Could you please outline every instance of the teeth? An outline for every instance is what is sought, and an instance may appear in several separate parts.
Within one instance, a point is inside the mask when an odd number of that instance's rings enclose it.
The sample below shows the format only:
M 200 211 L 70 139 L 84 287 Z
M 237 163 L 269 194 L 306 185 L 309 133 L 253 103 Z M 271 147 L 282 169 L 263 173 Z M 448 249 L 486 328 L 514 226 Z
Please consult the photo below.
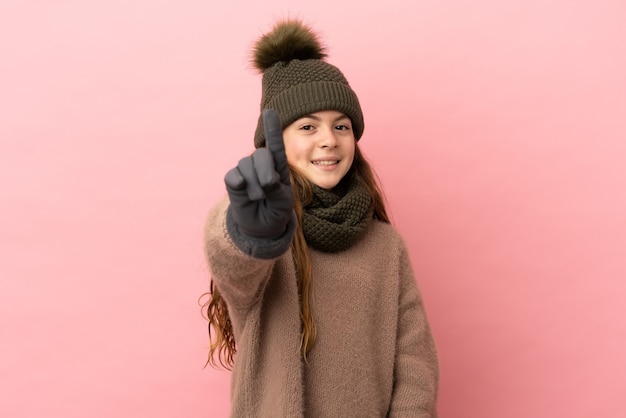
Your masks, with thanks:
M 313 164 L 316 165 L 324 165 L 326 166 L 336 164 L 339 162 L 336 160 L 332 161 L 314 161 Z

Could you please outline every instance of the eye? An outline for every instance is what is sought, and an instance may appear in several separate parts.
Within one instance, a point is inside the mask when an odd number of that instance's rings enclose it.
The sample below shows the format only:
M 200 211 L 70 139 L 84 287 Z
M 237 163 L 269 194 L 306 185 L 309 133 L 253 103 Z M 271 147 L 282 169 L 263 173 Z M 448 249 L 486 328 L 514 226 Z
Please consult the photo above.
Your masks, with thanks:
M 344 131 L 352 129 L 351 128 L 350 126 L 345 124 L 341 124 L 336 126 L 335 129 Z
M 304 125 L 300 127 L 300 129 L 306 131 L 310 131 L 314 129 L 314 126 L 309 124 L 308 125 Z

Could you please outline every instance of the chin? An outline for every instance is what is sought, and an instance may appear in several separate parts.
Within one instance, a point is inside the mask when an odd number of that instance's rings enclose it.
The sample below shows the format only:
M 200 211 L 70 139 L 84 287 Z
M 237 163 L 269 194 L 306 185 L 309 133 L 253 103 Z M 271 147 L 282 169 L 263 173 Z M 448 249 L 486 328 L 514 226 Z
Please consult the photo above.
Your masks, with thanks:
M 328 181 L 313 181 L 313 183 L 317 185 L 319 187 L 325 189 L 331 189 L 335 187 L 339 182 L 339 180 L 337 181 L 330 181 L 326 180 Z

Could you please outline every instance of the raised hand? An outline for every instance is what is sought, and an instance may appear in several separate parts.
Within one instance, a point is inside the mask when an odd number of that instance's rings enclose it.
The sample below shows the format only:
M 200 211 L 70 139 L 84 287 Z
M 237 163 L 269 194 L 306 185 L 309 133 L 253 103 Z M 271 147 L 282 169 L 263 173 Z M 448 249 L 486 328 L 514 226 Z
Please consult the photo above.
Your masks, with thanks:
M 288 166 L 282 133 L 282 127 L 278 113 L 274 110 L 269 109 L 263 111 L 262 118 L 267 147 L 256 149 L 252 155 L 241 159 L 236 167 L 230 170 L 226 175 L 224 180 L 230 199 L 229 211 L 233 221 L 241 232 L 251 237 L 263 239 L 275 239 L 283 236 L 287 230 L 287 226 L 293 215 L 294 196 L 290 181 Z

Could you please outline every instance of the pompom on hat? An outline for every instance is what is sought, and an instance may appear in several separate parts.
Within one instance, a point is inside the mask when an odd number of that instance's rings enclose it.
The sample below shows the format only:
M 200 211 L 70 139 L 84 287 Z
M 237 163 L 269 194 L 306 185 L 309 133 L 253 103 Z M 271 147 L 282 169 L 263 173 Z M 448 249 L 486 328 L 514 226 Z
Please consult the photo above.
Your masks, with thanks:
M 283 128 L 305 115 L 326 110 L 335 110 L 343 113 L 351 119 L 355 139 L 359 140 L 365 127 L 361 108 L 357 97 L 344 76 L 338 68 L 324 61 L 327 55 L 316 33 L 309 27 L 297 20 L 285 20 L 277 23 L 272 30 L 259 38 L 254 46 L 252 60 L 254 67 L 263 74 L 262 86 L 261 111 L 265 109 L 274 109 L 278 111 Z M 259 148 L 265 146 L 265 141 L 261 117 L 259 118 L 254 139 L 255 147 Z

